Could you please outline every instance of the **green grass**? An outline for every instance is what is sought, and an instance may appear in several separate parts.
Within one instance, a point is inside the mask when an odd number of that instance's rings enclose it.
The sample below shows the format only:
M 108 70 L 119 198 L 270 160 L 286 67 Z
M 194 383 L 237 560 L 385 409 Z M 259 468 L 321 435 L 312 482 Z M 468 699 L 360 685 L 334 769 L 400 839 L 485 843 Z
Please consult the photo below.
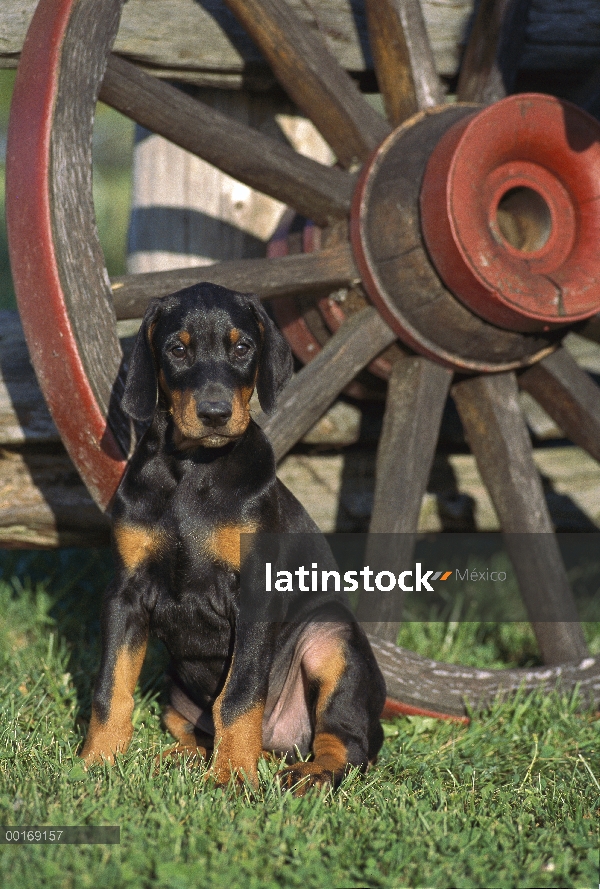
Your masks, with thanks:
M 476 715 L 469 727 L 414 717 L 386 724 L 386 741 L 377 766 L 364 778 L 352 774 L 337 792 L 312 793 L 301 800 L 279 790 L 272 765 L 262 764 L 260 792 L 219 790 L 204 780 L 203 768 L 170 767 L 154 775 L 154 756 L 170 744 L 159 718 L 165 656 L 160 646 L 151 647 L 136 694 L 135 733 L 130 750 L 113 768 L 95 767 L 85 774 L 76 756 L 89 716 L 92 679 L 99 660 L 99 613 L 101 594 L 111 574 L 110 555 L 102 550 L 0 554 L 0 824 L 121 825 L 121 846 L 0 847 L 0 885 L 6 889 L 32 887 L 178 887 L 245 887 L 478 887 L 595 887 L 598 882 L 599 723 L 578 708 L 576 698 L 541 695 L 496 704 L 488 713 Z M 453 614 L 441 622 L 404 624 L 399 642 L 426 656 L 484 667 L 539 663 L 535 641 L 528 625 L 466 623 Z M 110 275 L 124 271 L 132 128 L 128 121 L 99 105 L 95 138 L 94 196 L 99 231 Z M 3 167 L 0 173 L 0 309 L 15 306 L 5 241 Z M 0 136 L 5 126 L 13 73 L 0 71 Z M 600 625 L 584 627 L 592 653 L 600 653 Z
M 243 887 L 544 887 L 595 887 L 598 881 L 599 727 L 591 714 L 579 711 L 576 698 L 545 694 L 496 704 L 488 713 L 476 715 L 469 727 L 414 716 L 386 724 L 386 740 L 378 763 L 365 778 L 352 774 L 337 792 L 314 792 L 301 799 L 281 791 L 274 777 L 275 765 L 262 764 L 260 791 L 218 789 L 204 779 L 204 769 L 174 765 L 154 774 L 154 756 L 171 743 L 159 723 L 163 652 L 152 648 L 136 695 L 135 732 L 131 747 L 114 768 L 95 767 L 84 773 L 76 757 L 89 715 L 91 676 L 98 664 L 98 601 L 112 568 L 107 551 L 73 551 L 54 554 L 5 554 L 0 562 L 0 732 L 0 824 L 121 825 L 120 846 L 0 847 L 0 884 L 6 889 L 28 885 L 50 887 Z M 475 650 L 485 662 L 519 661 L 527 632 L 521 626 L 504 636 L 490 634 L 490 626 L 445 623 L 408 626 L 414 648 L 446 644 L 445 658 L 465 662 Z M 600 626 L 586 628 L 591 643 L 599 644 Z M 27 581 L 8 581 L 14 573 Z

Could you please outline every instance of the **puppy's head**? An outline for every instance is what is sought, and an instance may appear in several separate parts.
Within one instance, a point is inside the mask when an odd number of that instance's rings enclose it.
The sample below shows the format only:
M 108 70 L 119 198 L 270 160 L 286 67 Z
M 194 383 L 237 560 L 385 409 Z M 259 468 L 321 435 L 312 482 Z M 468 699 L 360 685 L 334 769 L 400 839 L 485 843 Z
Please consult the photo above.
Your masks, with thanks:
M 250 420 L 249 401 L 255 386 L 262 409 L 267 413 L 273 410 L 278 395 L 292 374 L 292 359 L 289 347 L 255 296 L 238 293 L 206 282 L 150 302 L 134 345 L 122 403 L 125 412 L 141 422 L 151 418 L 158 404 L 173 416 L 176 443 L 182 447 L 220 447 L 243 434 Z

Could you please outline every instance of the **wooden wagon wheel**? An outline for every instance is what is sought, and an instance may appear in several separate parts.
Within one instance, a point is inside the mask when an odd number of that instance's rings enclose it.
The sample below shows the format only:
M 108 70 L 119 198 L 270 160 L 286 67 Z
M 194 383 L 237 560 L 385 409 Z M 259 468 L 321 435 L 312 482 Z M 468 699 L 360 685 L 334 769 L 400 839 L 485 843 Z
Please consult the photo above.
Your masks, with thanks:
M 529 671 L 478 671 L 428 662 L 385 641 L 396 629 L 383 613 L 373 643 L 397 708 L 464 717 L 464 700 L 487 702 L 499 689 L 561 680 L 600 701 L 600 664 L 587 653 L 516 398 L 518 382 L 536 397 L 573 440 L 600 458 L 600 409 L 597 389 L 559 344 L 570 323 L 598 312 L 600 297 L 580 250 L 574 286 L 568 251 L 598 235 L 593 201 L 580 198 L 584 187 L 596 198 L 598 132 L 591 118 L 551 97 L 514 97 L 482 111 L 473 104 L 443 105 L 418 0 L 366 0 L 372 53 L 389 123 L 371 108 L 313 30 L 306 29 L 282 0 L 223 0 L 261 49 L 283 87 L 329 142 L 344 169 L 324 167 L 222 115 L 110 54 L 123 0 L 40 0 L 21 55 L 9 130 L 7 210 L 12 268 L 23 324 L 41 387 L 70 455 L 97 502 L 105 508 L 121 478 L 133 435 L 119 407 L 122 363 L 114 317 L 140 317 L 149 298 L 198 281 L 198 269 L 142 275 L 109 283 L 95 227 L 91 178 L 91 132 L 98 93 L 104 101 L 247 184 L 286 203 L 324 228 L 322 250 L 295 257 L 222 263 L 202 272 L 213 282 L 268 297 L 333 289 L 362 281 L 369 303 L 348 319 L 290 384 L 274 417 L 264 423 L 279 458 L 315 423 L 349 381 L 397 339 L 410 351 L 393 365 L 378 459 L 373 531 L 414 532 L 431 465 L 444 404 L 451 387 L 472 449 L 505 531 L 534 532 L 525 561 L 514 553 L 517 572 L 545 663 L 560 666 Z M 523 14 L 522 2 L 483 0 L 467 49 L 459 83 L 459 99 L 488 102 L 498 97 L 503 47 L 519 44 L 503 38 Z M 519 151 L 494 157 L 496 121 L 509 128 L 528 120 L 519 146 L 534 147 L 555 133 L 557 114 L 568 124 L 557 129 L 562 168 Z M 470 216 L 455 224 L 454 213 L 467 198 L 468 166 L 479 158 L 475 191 L 479 228 Z M 494 260 L 495 277 L 487 278 L 478 252 L 464 245 L 461 224 Z M 533 289 L 520 294 L 517 269 L 538 264 L 542 270 Z M 566 241 L 556 219 L 564 212 L 570 220 Z M 474 138 L 479 150 L 474 159 L 466 150 Z M 441 247 L 435 238 L 438 222 L 445 232 Z M 543 117 L 543 139 L 534 124 Z

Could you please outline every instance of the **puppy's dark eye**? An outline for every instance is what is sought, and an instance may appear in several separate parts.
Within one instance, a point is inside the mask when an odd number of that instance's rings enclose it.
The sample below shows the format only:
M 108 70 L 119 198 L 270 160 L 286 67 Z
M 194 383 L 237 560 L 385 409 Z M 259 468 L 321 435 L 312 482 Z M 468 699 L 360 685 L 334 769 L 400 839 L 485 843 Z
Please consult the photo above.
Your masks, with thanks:
M 186 347 L 182 344 L 178 344 L 174 346 L 170 349 L 171 355 L 176 358 L 183 358 L 186 354 Z
M 246 356 L 250 349 L 250 347 L 247 343 L 239 342 L 235 344 L 233 349 L 234 355 L 239 358 Z

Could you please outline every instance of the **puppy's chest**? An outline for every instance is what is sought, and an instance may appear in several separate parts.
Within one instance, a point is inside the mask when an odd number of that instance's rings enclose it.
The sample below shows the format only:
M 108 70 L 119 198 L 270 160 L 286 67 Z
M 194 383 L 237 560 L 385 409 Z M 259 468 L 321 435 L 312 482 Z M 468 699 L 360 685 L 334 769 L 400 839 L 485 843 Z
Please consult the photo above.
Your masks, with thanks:
M 239 572 L 243 545 L 245 540 L 244 535 L 251 534 L 259 530 L 259 515 L 238 499 L 231 497 L 221 497 L 210 491 L 193 491 L 191 496 L 180 496 L 174 502 L 163 518 L 167 535 L 174 544 L 173 550 L 178 561 L 194 567 L 199 570 L 203 568 L 213 571 Z
M 163 572 L 188 575 L 193 571 L 197 578 L 206 571 L 239 571 L 242 535 L 255 533 L 261 525 L 259 510 L 246 500 L 225 493 L 219 485 L 191 483 L 186 480 L 181 482 L 168 498 L 161 497 L 159 491 L 146 498 L 141 510 L 139 501 L 128 504 L 120 512 L 114 523 L 114 540 L 125 570 L 130 571 L 140 568 L 159 568 Z
M 227 654 L 238 598 L 241 535 L 256 530 L 258 522 L 247 515 L 247 510 L 242 503 L 219 503 L 214 492 L 191 489 L 179 491 L 158 509 L 151 510 L 142 518 L 124 516 L 115 524 L 115 542 L 123 558 L 123 545 L 130 536 L 134 544 L 131 554 L 144 561 L 139 565 L 140 579 L 146 578 L 149 593 L 148 604 L 152 632 L 166 643 L 175 663 L 198 663 L 212 657 L 222 658 Z

